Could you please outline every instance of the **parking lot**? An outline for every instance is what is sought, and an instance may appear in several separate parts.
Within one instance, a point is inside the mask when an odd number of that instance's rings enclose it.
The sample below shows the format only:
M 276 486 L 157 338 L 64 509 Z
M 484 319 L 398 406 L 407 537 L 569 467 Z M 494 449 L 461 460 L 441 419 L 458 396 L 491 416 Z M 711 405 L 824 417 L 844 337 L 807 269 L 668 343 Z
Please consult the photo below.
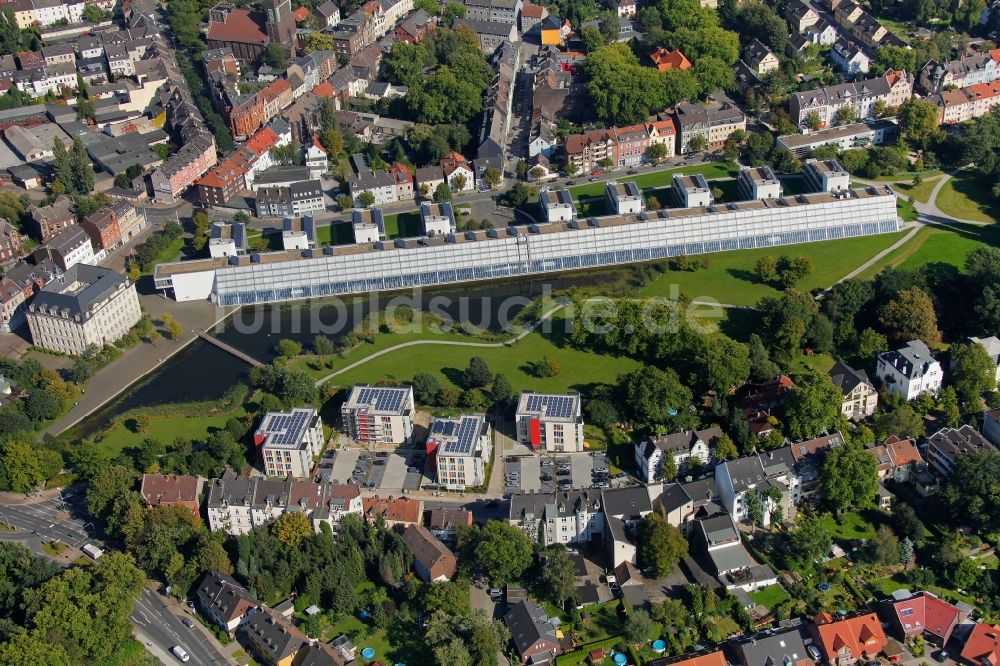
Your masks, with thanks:
M 595 470 L 610 471 L 604 451 L 599 451 L 591 453 L 551 454 L 520 456 L 506 456 L 505 461 L 505 480 L 506 492 L 523 491 L 530 491 L 550 493 L 558 489 L 561 483 L 562 489 L 595 487 L 602 481 L 610 485 L 612 479 L 594 476 Z
M 326 480 L 339 483 L 356 483 L 366 488 L 395 491 L 413 491 L 432 480 L 423 474 L 426 460 L 425 452 L 408 450 L 384 451 L 373 453 L 356 449 L 340 449 L 327 452 L 320 463 L 320 477 Z

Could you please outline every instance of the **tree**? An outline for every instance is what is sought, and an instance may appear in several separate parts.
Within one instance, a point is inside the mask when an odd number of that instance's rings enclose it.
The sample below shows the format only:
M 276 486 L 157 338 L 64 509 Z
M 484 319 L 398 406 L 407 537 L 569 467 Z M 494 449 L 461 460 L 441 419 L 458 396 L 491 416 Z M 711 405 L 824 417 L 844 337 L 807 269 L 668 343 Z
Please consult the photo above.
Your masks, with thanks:
M 746 493 L 747 512 L 747 516 L 752 526 L 756 527 L 764 525 L 764 509 L 762 499 L 759 493 L 756 489 L 752 489 Z
M 800 280 L 812 272 L 813 266 L 811 257 L 805 256 L 789 257 L 786 255 L 781 255 L 777 262 L 776 269 L 778 276 L 779 286 L 783 289 L 787 289 L 793 286 Z
M 287 66 L 287 56 L 284 48 L 280 43 L 274 42 L 270 42 L 266 47 L 261 57 L 264 63 L 273 69 L 278 70 L 284 70 Z
M 676 528 L 671 525 L 658 513 L 654 512 L 645 516 L 640 523 L 638 533 L 639 559 L 643 567 L 652 567 L 655 577 L 659 578 L 671 572 L 688 553 L 688 543 Z
M 135 486 L 136 475 L 133 469 L 120 465 L 113 465 L 103 469 L 91 479 L 86 492 L 86 504 L 88 513 L 93 517 L 101 519 L 106 518 L 109 510 L 115 499 L 128 494 Z
M 297 548 L 299 544 L 313 535 L 314 531 L 311 522 L 304 512 L 292 511 L 286 511 L 275 521 L 273 529 L 278 541 L 291 551 Z
M 892 508 L 892 523 L 897 533 L 910 540 L 915 543 L 922 543 L 925 539 L 925 535 L 926 527 L 916 514 L 913 508 L 908 504 L 904 502 L 896 502 Z
M 875 538 L 870 541 L 868 545 L 868 556 L 873 562 L 884 565 L 889 565 L 898 564 L 901 560 L 901 550 L 899 540 L 890 528 L 886 524 L 878 527 Z
M 771 360 L 768 352 L 759 335 L 753 333 L 750 338 L 749 347 L 749 355 L 751 371 L 751 380 L 759 382 L 766 381 L 774 378 L 779 375 L 781 371 L 779 366 Z
M 870 328 L 865 328 L 858 337 L 857 348 L 857 357 L 865 359 L 870 359 L 875 358 L 877 354 L 888 350 L 888 342 L 885 336 L 877 332 Z
M 980 344 L 972 343 L 956 343 L 950 348 L 951 362 L 951 382 L 957 393 L 959 400 L 966 405 L 977 404 L 982 394 L 997 389 L 996 375 L 996 367 L 987 352 Z
M 476 567 L 481 569 L 488 576 L 495 586 L 502 586 L 510 582 L 518 581 L 523 573 L 531 565 L 532 547 L 526 535 L 515 526 L 504 521 L 489 521 L 480 531 L 475 546 Z
M 1000 454 L 991 449 L 982 449 L 973 453 L 958 454 L 954 468 L 942 493 L 946 505 L 954 516 L 961 516 L 963 520 L 982 532 L 992 532 L 1000 528 L 1000 462 Z
M 179 322 L 169 313 L 164 313 L 161 317 L 161 321 L 166 330 L 167 336 L 171 339 L 177 339 L 183 334 L 183 329 Z
M 913 98 L 900 105 L 897 115 L 901 134 L 906 139 L 920 146 L 925 146 L 927 142 L 938 130 L 938 113 L 936 105 L 931 101 Z M 888 46 L 879 49 L 880 56 L 885 50 L 899 47 Z
M 452 197 L 452 193 L 451 189 L 446 182 L 441 182 L 436 187 L 433 194 L 433 201 L 440 203 L 450 201 Z
M 333 343 L 329 338 L 323 335 L 316 335 L 313 341 L 313 353 L 319 356 L 329 356 L 335 353 L 335 349 Z
M 625 402 L 640 421 L 652 425 L 662 425 L 672 432 L 692 424 L 693 418 L 690 412 L 692 397 L 691 391 L 681 383 L 675 371 L 671 369 L 663 371 L 651 366 L 646 366 L 622 376 L 620 383 Z
M 782 361 L 791 361 L 802 349 L 804 337 L 818 309 L 817 305 L 810 295 L 789 288 L 778 297 L 764 297 L 758 305 L 762 318 L 761 330 L 766 336 L 767 347 L 773 356 Z
M 849 106 L 843 106 L 837 110 L 834 116 L 834 124 L 838 126 L 853 123 L 857 121 L 857 115 L 853 108 Z
M 465 408 L 474 411 L 482 411 L 486 406 L 486 399 L 482 391 L 476 387 L 463 392 L 460 399 L 460 405 Z
M 493 376 L 486 361 L 482 357 L 474 356 L 470 360 L 463 374 L 463 384 L 467 389 L 482 388 L 490 385 L 493 379 Z
M 504 403 L 512 398 L 514 394 L 513 389 L 510 382 L 505 375 L 501 373 L 497 373 L 493 378 L 490 392 L 495 403 Z
M 882 45 L 877 49 L 874 70 L 880 72 L 884 72 L 889 69 L 898 70 L 904 70 L 907 72 L 914 72 L 917 70 L 916 51 L 910 48 L 901 47 L 892 45 Z
M 37 388 L 32 391 L 23 404 L 25 414 L 31 419 L 35 421 L 41 421 L 55 418 L 62 411 L 62 405 L 58 399 L 51 393 L 41 388 Z
M 728 434 L 723 434 L 716 443 L 715 454 L 716 459 L 725 461 L 737 458 L 739 454 L 734 442 Z
M 701 134 L 697 134 L 691 138 L 688 143 L 688 148 L 690 152 L 701 152 L 707 149 L 708 145 L 708 142 L 705 136 Z
M 461 392 L 453 386 L 445 386 L 439 391 L 437 399 L 437 404 L 444 407 L 453 407 L 457 406 L 461 397 Z
M 435 403 L 441 389 L 440 384 L 436 376 L 427 372 L 419 372 L 414 375 L 411 383 L 414 393 L 414 397 L 417 403 L 424 405 L 431 405 Z
M 307 54 L 314 51 L 330 51 L 334 50 L 334 42 L 332 36 L 326 34 L 318 31 L 312 31 L 307 35 L 304 50 Z
M 467 9 L 465 5 L 458 2 L 448 2 L 441 14 L 443 23 L 449 27 L 453 26 L 456 20 L 466 17 Z
M 822 120 L 818 112 L 812 110 L 806 117 L 805 124 L 809 129 L 814 131 L 819 130 L 822 126 Z
M 789 536 L 790 543 L 794 556 L 803 565 L 810 566 L 817 560 L 829 553 L 832 547 L 832 538 L 818 518 L 811 516 L 805 516 L 801 521 L 797 529 L 793 530 Z
M 275 350 L 278 356 L 284 358 L 290 358 L 298 356 L 302 353 L 302 344 L 295 340 L 285 338 L 280 340 L 279 340 L 275 346 Z
M 875 418 L 874 428 L 877 438 L 883 439 L 893 434 L 904 436 L 920 437 L 924 435 L 925 427 L 923 418 L 908 404 L 903 404 L 893 410 L 879 414 Z
M 895 344 L 901 344 L 913 340 L 921 340 L 931 347 L 938 347 L 941 342 L 941 335 L 937 325 L 937 319 L 933 303 L 927 293 L 916 286 L 899 292 L 894 299 L 885 304 L 880 310 L 879 319 L 890 341 Z
M 732 389 L 741 385 L 749 378 L 751 371 L 751 361 L 748 347 L 725 336 L 721 334 L 713 336 L 701 338 L 695 348 L 693 361 L 700 381 L 701 388 L 715 391 L 717 395 L 726 395 Z
M 915 556 L 915 551 L 914 542 L 907 537 L 900 542 L 900 561 L 906 565 L 913 563 Z
M 797 440 L 810 439 L 831 428 L 838 422 L 841 413 L 842 395 L 840 389 L 835 386 L 827 373 L 818 373 L 814 372 L 794 377 L 795 384 L 785 402 L 785 417 L 789 435 Z
M 368 208 L 372 206 L 375 202 L 375 198 L 374 194 L 367 190 L 360 193 L 357 197 L 358 203 L 360 203 L 362 207 Z
M 820 477 L 820 488 L 822 496 L 838 513 L 847 509 L 858 510 L 874 507 L 879 483 L 876 458 L 859 444 L 848 443 L 827 451 L 822 467 Z
M 82 141 L 79 137 L 74 137 L 72 144 L 72 150 L 70 156 L 70 162 L 73 186 L 72 191 L 79 194 L 88 194 L 94 189 L 95 181 L 95 177 L 92 164 Z
M 562 608 L 565 601 L 575 596 L 576 578 L 575 565 L 563 546 L 556 546 L 547 551 L 544 564 L 542 568 L 541 577 L 542 586 L 551 602 Z
M 488 185 L 491 190 L 495 190 L 502 182 L 503 178 L 501 171 L 496 167 L 487 167 L 483 173 L 484 182 Z
M 21 493 L 25 493 L 34 490 L 45 480 L 42 476 L 35 452 L 26 442 L 8 440 L 0 443 L 0 485 L 0 489 Z M 0 420 L 6 420 L 8 414 L 0 413 Z M 10 412 L 15 415 L 19 412 Z
M 647 158 L 654 162 L 659 162 L 668 157 L 670 153 L 665 143 L 661 143 L 652 143 L 647 150 Z
M 762 283 L 768 284 L 776 281 L 778 277 L 777 262 L 774 256 L 770 255 L 763 255 L 756 261 L 754 273 L 758 281 Z
M 624 623 L 624 636 L 629 643 L 638 644 L 642 644 L 649 640 L 653 634 L 653 623 L 648 612 L 642 609 L 637 609 L 628 614 Z

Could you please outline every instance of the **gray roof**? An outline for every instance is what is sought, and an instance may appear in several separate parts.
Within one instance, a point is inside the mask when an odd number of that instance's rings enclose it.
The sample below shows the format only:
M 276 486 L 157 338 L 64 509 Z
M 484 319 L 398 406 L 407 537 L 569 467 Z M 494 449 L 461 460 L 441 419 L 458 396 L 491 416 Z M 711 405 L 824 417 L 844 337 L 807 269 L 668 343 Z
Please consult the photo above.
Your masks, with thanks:
M 740 644 L 735 648 L 742 654 L 745 666 L 791 666 L 800 660 L 809 659 L 800 629 L 795 627 L 768 634 L 761 634 Z
M 734 540 L 738 543 L 740 538 L 734 527 L 731 516 L 727 514 L 716 516 L 699 521 L 699 525 L 709 545 L 713 545 Z
M 832 381 L 846 396 L 860 384 L 872 384 L 864 370 L 856 370 L 839 361 L 828 371 Z
M 614 489 L 602 489 L 601 496 L 605 514 L 610 516 L 637 517 L 642 513 L 652 512 L 652 506 L 647 488 L 643 486 L 633 486 Z
M 952 460 L 959 454 L 970 454 L 984 448 L 992 448 L 990 442 L 971 425 L 966 424 L 957 429 L 949 428 L 941 429 L 930 436 L 928 440 L 935 448 Z
M 908 342 L 902 349 L 880 353 L 879 359 L 897 370 L 900 374 L 909 379 L 922 377 L 936 362 L 926 344 L 918 339 Z
M 268 611 L 260 610 L 251 614 L 241 626 L 241 631 L 254 637 L 257 647 L 266 651 L 267 657 L 275 663 L 279 663 L 290 656 L 296 654 L 307 642 L 304 635 L 280 617 Z
M 215 571 L 208 571 L 198 588 L 196 593 L 201 607 L 206 610 L 211 609 L 216 616 L 227 621 L 233 620 L 244 613 L 248 604 L 256 605 L 248 590 L 238 583 L 232 576 Z
M 456 27 L 461 26 L 465 26 L 470 28 L 478 35 L 489 35 L 506 37 L 510 36 L 515 26 L 511 23 L 478 19 L 461 19 L 456 22 Z
M 651 436 L 648 441 L 646 451 L 651 452 L 649 447 L 653 446 L 671 454 L 676 454 L 688 451 L 700 440 L 712 448 L 723 434 L 722 429 L 716 426 L 702 430 L 686 430 L 667 435 Z
M 553 625 L 549 621 L 545 610 L 539 605 L 526 601 L 521 601 L 515 605 L 505 614 L 504 619 L 510 630 L 515 645 L 519 653 L 523 653 L 538 641 L 544 638 L 555 643 L 559 642 Z
M 54 310 L 58 312 L 68 311 L 70 317 L 78 316 L 82 319 L 87 318 L 92 307 L 103 302 L 127 282 L 125 277 L 111 269 L 83 264 L 74 264 L 60 277 L 46 285 L 34 298 L 29 307 L 33 310 Z M 61 290 L 74 285 L 74 291 L 63 293 Z

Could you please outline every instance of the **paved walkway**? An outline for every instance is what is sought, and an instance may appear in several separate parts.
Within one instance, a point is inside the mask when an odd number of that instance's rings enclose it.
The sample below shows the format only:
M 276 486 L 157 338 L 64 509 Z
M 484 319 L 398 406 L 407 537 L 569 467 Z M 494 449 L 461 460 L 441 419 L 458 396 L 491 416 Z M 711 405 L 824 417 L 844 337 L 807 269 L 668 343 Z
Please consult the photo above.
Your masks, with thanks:
M 323 377 L 315 382 L 316 388 L 320 387 L 328 381 L 337 376 L 367 363 L 376 358 L 404 348 L 427 345 L 438 345 L 481 348 L 499 348 L 509 346 L 514 344 L 536 330 L 541 324 L 552 316 L 559 310 L 563 308 L 565 304 L 558 304 L 540 317 L 536 322 L 513 338 L 508 340 L 495 343 L 483 343 L 439 340 L 417 340 L 401 343 L 378 351 Z

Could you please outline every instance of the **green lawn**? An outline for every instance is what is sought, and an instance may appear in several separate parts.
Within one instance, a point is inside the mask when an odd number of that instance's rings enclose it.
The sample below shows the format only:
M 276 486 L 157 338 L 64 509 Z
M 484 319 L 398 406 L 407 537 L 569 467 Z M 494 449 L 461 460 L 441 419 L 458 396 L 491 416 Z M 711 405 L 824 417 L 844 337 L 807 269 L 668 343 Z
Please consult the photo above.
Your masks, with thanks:
M 783 194 L 786 196 L 812 192 L 815 188 L 811 187 L 803 176 L 793 175 L 795 176 L 779 176 L 779 180 L 781 181 Z
M 150 269 L 141 271 L 141 275 L 145 276 L 153 274 L 156 266 L 161 263 L 167 263 L 175 261 L 179 259 L 186 242 L 186 240 L 183 236 L 174 240 L 160 253 L 155 261 L 150 264 Z
M 913 197 L 912 198 L 923 203 L 927 203 L 934 188 L 940 180 L 939 178 L 932 178 L 924 181 L 915 186 L 910 183 L 896 183 L 893 188 L 906 197 Z
M 937 196 L 936 205 L 945 214 L 958 219 L 978 221 L 988 223 L 995 223 L 1000 216 L 1000 206 L 994 201 L 989 187 L 971 173 L 962 173 L 946 182 Z
M 863 513 L 851 512 L 842 513 L 839 522 L 833 514 L 825 514 L 819 521 L 831 536 L 835 542 L 842 544 L 858 539 L 870 540 L 875 536 L 876 528 L 882 521 L 881 515 L 874 511 L 867 511 Z
M 515 391 L 527 389 L 550 392 L 562 392 L 573 390 L 584 392 L 594 383 L 614 383 L 619 374 L 639 368 L 641 364 L 633 359 L 611 356 L 560 346 L 565 322 L 557 314 L 552 321 L 552 334 L 532 333 L 513 345 L 499 348 L 478 348 L 448 345 L 429 345 L 400 349 L 373 359 L 369 362 L 333 378 L 333 382 L 340 387 L 360 383 L 373 383 L 381 379 L 402 381 L 411 379 L 415 373 L 423 371 L 436 375 L 444 386 L 460 386 L 461 376 L 471 357 L 479 355 L 486 361 L 493 372 L 506 374 Z M 541 360 L 545 355 L 559 362 L 561 372 L 553 377 L 540 378 L 529 375 L 529 364 Z M 337 361 L 337 367 L 342 367 L 357 359 L 349 355 L 345 359 Z M 367 346 L 363 346 L 358 357 L 366 356 L 372 352 Z
M 912 222 L 917 220 L 919 216 L 914 204 L 903 198 L 897 198 L 897 211 L 900 218 L 906 222 Z
M 918 172 L 910 171 L 898 172 L 892 175 L 878 177 L 872 180 L 883 182 L 910 182 Z M 936 169 L 932 169 L 919 172 L 922 178 L 926 179 L 942 175 L 943 171 Z
M 866 237 L 808 243 L 764 249 L 742 250 L 702 255 L 695 260 L 707 259 L 710 268 L 693 271 L 669 271 L 657 277 L 639 292 L 638 297 L 670 296 L 672 285 L 696 298 L 713 298 L 722 303 L 741 305 L 754 305 L 764 296 L 776 296 L 780 292 L 771 286 L 757 283 L 753 275 L 756 261 L 764 255 L 778 256 L 782 254 L 810 256 L 813 262 L 813 272 L 801 280 L 797 286 L 800 291 L 828 287 L 868 259 L 898 240 L 905 232 Z
M 240 415 L 236 412 L 213 416 L 195 416 L 183 418 L 152 418 L 149 426 L 144 432 L 135 433 L 125 425 L 119 425 L 109 431 L 99 445 L 102 450 L 113 457 L 125 448 L 138 445 L 145 439 L 149 438 L 168 445 L 179 437 L 195 441 L 204 439 L 211 431 L 223 428 L 230 417 Z
M 385 216 L 384 221 L 387 238 L 407 238 L 421 236 L 422 232 L 420 214 L 417 210 Z
M 367 647 L 375 648 L 377 659 L 384 659 L 394 650 L 394 646 L 390 643 L 386 629 L 377 629 L 359 619 L 356 615 L 350 615 L 328 628 L 328 635 L 334 638 L 344 633 L 356 643 L 359 657 L 362 650 Z
M 892 576 L 874 579 L 869 581 L 870 585 L 877 590 L 881 597 L 886 597 L 890 596 L 892 592 L 902 589 L 910 589 L 911 585 L 907 581 L 903 573 L 897 573 Z M 962 601 L 975 607 L 977 605 L 974 597 L 969 595 L 959 593 L 953 590 L 934 585 L 928 585 L 926 589 L 936 595 L 948 601 Z
M 836 360 L 831 354 L 815 354 L 811 356 L 801 355 L 792 362 L 791 367 L 792 371 L 798 373 L 798 372 L 815 371 L 821 374 L 826 374 L 832 368 Z
M 337 223 L 326 226 L 320 226 L 316 228 L 316 241 L 318 246 L 335 245 L 344 245 L 354 243 L 354 235 L 352 223 L 347 222 Z
M 617 180 L 621 182 L 633 181 L 642 190 L 652 190 L 671 186 L 673 174 L 685 174 L 702 173 L 707 179 L 730 178 L 737 176 L 738 168 L 724 162 L 715 162 L 707 164 L 676 168 L 642 174 L 632 177 L 625 173 L 617 174 Z M 578 200 L 589 197 L 603 197 L 605 192 L 605 182 L 594 182 L 568 188 L 573 198 Z
M 749 593 L 750 598 L 756 603 L 771 609 L 778 604 L 788 599 L 788 595 L 780 584 L 774 584 L 765 588 Z
M 971 250 L 984 245 L 1000 246 L 1000 231 L 996 227 L 969 225 L 958 223 L 921 228 L 908 243 L 894 251 L 877 264 L 863 273 L 860 277 L 869 278 L 875 275 L 885 266 L 890 266 L 912 270 L 927 264 L 938 262 L 954 265 L 960 268 L 964 266 L 965 256 Z

